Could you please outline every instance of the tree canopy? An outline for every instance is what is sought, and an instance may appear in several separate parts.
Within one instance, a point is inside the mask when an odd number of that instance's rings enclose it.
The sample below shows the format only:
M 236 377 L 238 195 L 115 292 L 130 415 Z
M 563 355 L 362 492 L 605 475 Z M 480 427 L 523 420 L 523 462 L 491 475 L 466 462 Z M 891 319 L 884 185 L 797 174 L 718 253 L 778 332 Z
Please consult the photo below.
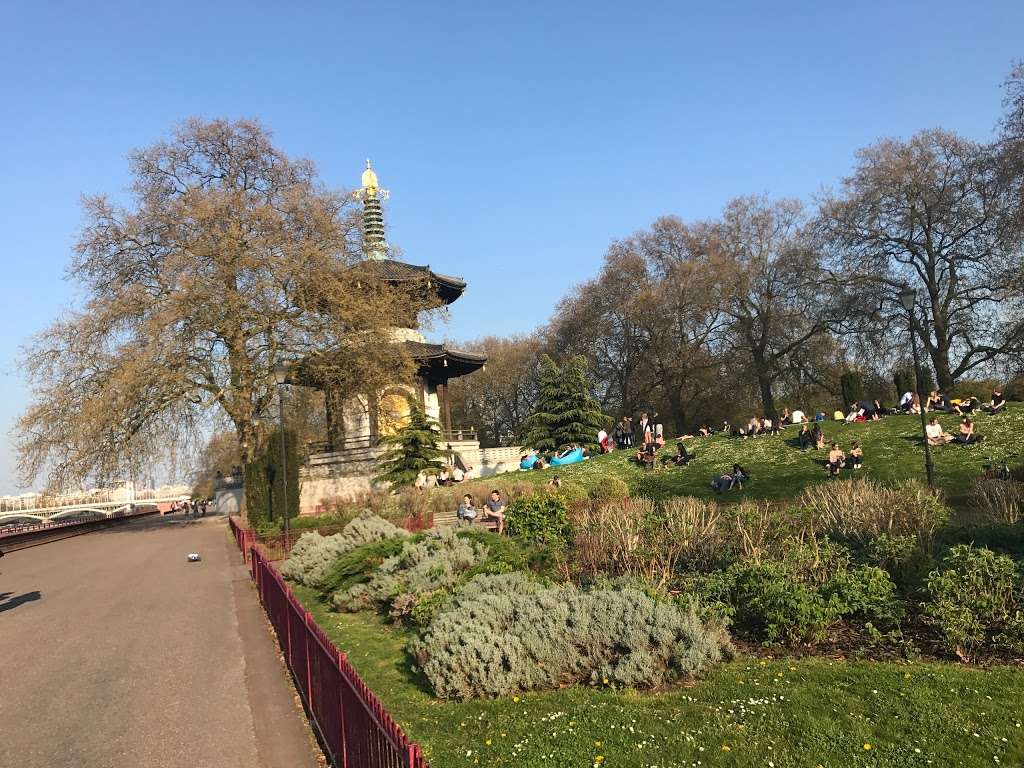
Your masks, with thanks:
M 380 440 L 386 451 L 378 458 L 379 475 L 374 480 L 388 483 L 394 488 L 412 485 L 420 474 L 437 475 L 443 467 L 442 458 L 446 452 L 437 447 L 441 439 L 440 428 L 436 421 L 429 417 L 420 403 L 409 396 L 409 422 L 394 433 Z
M 398 346 L 375 343 L 388 326 L 393 306 L 403 306 L 386 284 L 374 284 L 372 275 L 355 274 L 348 268 L 360 258 L 359 216 L 351 196 L 323 187 L 311 162 L 292 159 L 273 146 L 269 134 L 255 121 L 191 120 L 176 129 L 169 139 L 130 154 L 131 200 L 123 206 L 102 195 L 83 198 L 86 219 L 67 275 L 85 294 L 81 306 L 68 312 L 30 344 L 23 359 L 33 390 L 33 401 L 18 423 L 17 447 L 24 481 L 44 473 L 52 486 L 67 486 L 89 478 L 98 482 L 131 475 L 158 457 L 166 458 L 207 430 L 210 421 L 219 418 L 231 425 L 239 441 L 242 462 L 247 462 L 266 438 L 265 417 L 272 402 L 277 366 L 296 366 L 326 350 L 332 351 L 330 376 L 365 390 L 409 367 Z

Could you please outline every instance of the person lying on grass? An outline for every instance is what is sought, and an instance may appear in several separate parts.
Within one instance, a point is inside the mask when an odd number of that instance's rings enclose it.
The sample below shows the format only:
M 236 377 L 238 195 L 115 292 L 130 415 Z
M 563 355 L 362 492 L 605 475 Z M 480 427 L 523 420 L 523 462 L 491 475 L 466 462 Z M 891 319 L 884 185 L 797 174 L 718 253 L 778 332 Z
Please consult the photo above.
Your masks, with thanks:
M 926 427 L 926 433 L 928 444 L 935 446 L 947 444 L 955 438 L 951 434 L 945 433 L 937 418 L 933 416 Z
M 749 475 L 739 464 L 734 463 L 731 473 L 722 474 L 712 478 L 711 484 L 718 494 L 724 491 L 729 490 L 735 487 L 742 489 L 743 483 L 749 479 Z
M 833 442 L 830 449 L 828 456 L 827 470 L 830 477 L 838 477 L 841 468 L 845 467 L 845 461 L 846 457 L 844 453 L 837 443 Z
M 959 434 L 954 438 L 956 442 L 967 445 L 976 444 L 984 439 L 982 435 L 978 434 L 974 431 L 974 425 L 970 418 L 965 416 L 961 421 L 959 429 Z

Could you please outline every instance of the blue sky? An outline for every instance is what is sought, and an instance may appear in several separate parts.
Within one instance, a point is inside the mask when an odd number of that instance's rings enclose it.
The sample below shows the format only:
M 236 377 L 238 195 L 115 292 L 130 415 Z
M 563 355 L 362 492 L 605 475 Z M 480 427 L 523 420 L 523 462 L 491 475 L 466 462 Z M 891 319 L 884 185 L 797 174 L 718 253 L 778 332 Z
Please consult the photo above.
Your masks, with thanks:
M 82 219 L 78 200 L 83 192 L 122 195 L 127 182 L 125 155 L 165 135 L 169 127 L 189 116 L 260 118 L 287 153 L 312 158 L 329 185 L 356 186 L 364 157 L 371 157 L 392 198 L 386 213 L 390 240 L 412 261 L 467 278 L 470 288 L 437 334 L 462 339 L 529 331 L 545 321 L 567 288 L 595 274 L 608 243 L 670 213 L 689 219 L 713 215 L 737 194 L 810 197 L 849 171 L 856 149 L 884 136 L 905 136 L 925 127 L 942 126 L 979 139 L 989 137 L 1001 110 L 999 86 L 1014 60 L 1024 56 L 1024 2 L 694 3 L 511 2 L 263 3 L 259 2 L 55 3 L 8 0 L 0 4 L 0 245 L 4 291 L 0 309 L 0 426 L 5 436 L 29 396 L 16 362 L 20 345 L 77 298 L 62 276 Z M 0 449 L 0 493 L 14 489 L 13 456 L 5 440 Z

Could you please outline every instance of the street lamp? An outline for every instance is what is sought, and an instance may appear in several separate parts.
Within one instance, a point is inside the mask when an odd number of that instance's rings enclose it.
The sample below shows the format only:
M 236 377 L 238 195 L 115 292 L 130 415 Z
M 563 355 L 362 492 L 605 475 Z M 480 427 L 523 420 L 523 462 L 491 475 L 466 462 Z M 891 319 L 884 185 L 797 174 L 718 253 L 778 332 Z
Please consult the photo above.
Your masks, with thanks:
M 927 481 L 930 487 L 934 487 L 934 475 L 932 458 L 928 438 L 924 404 L 925 400 L 921 396 L 923 391 L 921 370 L 915 335 L 916 315 L 915 311 L 917 292 L 913 287 L 906 286 L 899 293 L 899 299 L 903 306 L 908 311 L 910 326 L 910 339 L 914 363 L 915 377 L 915 386 L 920 402 L 920 416 L 925 456 L 925 465 Z
M 283 515 L 283 529 L 285 541 L 285 554 L 289 552 L 289 536 L 290 532 L 288 502 L 285 427 L 283 391 L 290 371 L 286 365 L 279 363 L 273 367 L 273 375 L 278 394 L 279 416 L 279 425 L 281 452 L 281 464 Z

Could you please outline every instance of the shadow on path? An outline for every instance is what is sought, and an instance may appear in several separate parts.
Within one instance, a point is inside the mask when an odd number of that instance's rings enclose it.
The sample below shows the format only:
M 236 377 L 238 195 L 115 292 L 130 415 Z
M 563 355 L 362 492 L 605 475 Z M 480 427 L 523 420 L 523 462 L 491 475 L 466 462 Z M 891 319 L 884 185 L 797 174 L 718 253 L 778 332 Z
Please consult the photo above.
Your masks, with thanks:
M 0 593 L 0 612 L 11 610 L 25 603 L 36 601 L 41 599 L 41 592 L 37 590 L 28 592 L 13 597 L 11 592 Z

